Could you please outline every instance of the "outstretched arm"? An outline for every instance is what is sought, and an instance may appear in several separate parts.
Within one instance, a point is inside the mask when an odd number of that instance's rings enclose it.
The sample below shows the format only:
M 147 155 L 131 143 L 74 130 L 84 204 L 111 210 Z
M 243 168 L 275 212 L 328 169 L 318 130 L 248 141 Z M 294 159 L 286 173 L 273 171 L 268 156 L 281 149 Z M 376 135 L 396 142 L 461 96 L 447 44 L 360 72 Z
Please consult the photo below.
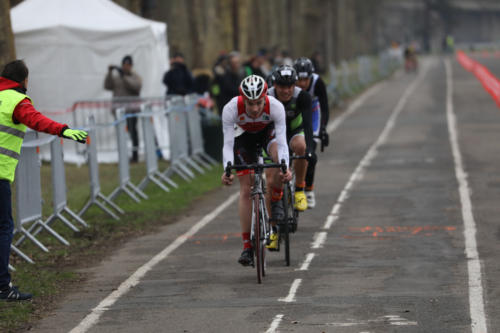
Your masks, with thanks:
M 13 115 L 13 119 L 14 123 L 21 123 L 34 130 L 40 132 L 61 136 L 64 129 L 68 128 L 68 125 L 59 123 L 50 119 L 35 109 L 29 99 L 25 99 L 16 106 Z

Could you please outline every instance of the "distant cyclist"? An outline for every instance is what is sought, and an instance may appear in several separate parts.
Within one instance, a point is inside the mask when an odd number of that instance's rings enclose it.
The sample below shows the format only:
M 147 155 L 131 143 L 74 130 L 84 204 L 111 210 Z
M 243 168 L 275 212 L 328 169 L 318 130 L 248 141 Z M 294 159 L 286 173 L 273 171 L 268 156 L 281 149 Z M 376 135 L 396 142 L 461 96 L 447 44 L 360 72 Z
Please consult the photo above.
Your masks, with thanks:
M 312 151 L 313 146 L 312 117 L 311 113 L 312 101 L 311 96 L 305 91 L 295 86 L 298 76 L 293 66 L 283 65 L 276 69 L 273 75 L 273 80 L 274 86 L 269 90 L 268 94 L 278 99 L 285 106 L 287 129 L 287 141 L 291 151 L 300 157 Z M 305 188 L 305 180 L 308 161 L 306 159 L 294 160 L 295 175 L 296 179 L 295 188 L 295 208 L 299 211 L 305 211 L 307 208 L 307 200 L 304 192 Z
M 326 129 L 329 118 L 329 108 L 327 92 L 325 83 L 318 74 L 314 73 L 314 66 L 310 59 L 304 57 L 300 57 L 293 63 L 298 76 L 297 86 L 306 91 L 312 96 L 312 127 L 314 136 L 319 138 L 314 140 L 306 175 L 306 185 L 305 192 L 307 199 L 308 208 L 314 208 L 316 204 L 314 189 L 314 182 L 315 168 L 317 161 L 316 148 L 317 142 L 321 141 L 324 146 L 328 146 L 329 142 L 329 138 Z
M 283 159 L 288 162 L 289 155 L 286 137 L 286 115 L 282 104 L 274 98 L 267 95 L 267 84 L 261 76 L 250 75 L 241 82 L 239 89 L 240 95 L 231 99 L 223 108 L 222 116 L 224 140 L 223 151 L 223 162 L 225 167 L 229 161 L 234 165 L 240 165 L 256 163 L 259 152 L 256 148 L 260 147 L 277 163 Z M 237 172 L 240 185 L 239 212 L 243 243 L 243 251 L 238 262 L 244 266 L 253 265 L 253 251 L 250 239 L 251 219 L 251 187 L 253 182 L 251 169 Z M 283 183 L 291 179 L 291 174 L 289 170 L 284 174 L 278 169 L 268 169 L 267 176 L 267 182 L 276 193 L 282 191 Z M 231 185 L 234 178 L 233 174 L 227 177 L 224 172 L 221 178 L 223 184 Z

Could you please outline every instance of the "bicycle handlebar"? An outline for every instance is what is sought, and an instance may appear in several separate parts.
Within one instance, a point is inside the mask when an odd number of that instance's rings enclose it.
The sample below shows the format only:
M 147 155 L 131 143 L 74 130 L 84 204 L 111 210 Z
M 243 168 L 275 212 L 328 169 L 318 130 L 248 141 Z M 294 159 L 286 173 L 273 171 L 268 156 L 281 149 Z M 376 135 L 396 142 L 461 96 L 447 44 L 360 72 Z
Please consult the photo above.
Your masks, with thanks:
M 252 170 L 271 168 L 281 168 L 281 169 L 284 174 L 287 170 L 287 166 L 284 159 L 282 159 L 280 163 L 261 164 L 255 163 L 256 164 L 237 165 L 233 165 L 229 161 L 225 169 L 226 176 L 229 177 L 231 173 L 231 170 L 239 170 L 254 169 Z

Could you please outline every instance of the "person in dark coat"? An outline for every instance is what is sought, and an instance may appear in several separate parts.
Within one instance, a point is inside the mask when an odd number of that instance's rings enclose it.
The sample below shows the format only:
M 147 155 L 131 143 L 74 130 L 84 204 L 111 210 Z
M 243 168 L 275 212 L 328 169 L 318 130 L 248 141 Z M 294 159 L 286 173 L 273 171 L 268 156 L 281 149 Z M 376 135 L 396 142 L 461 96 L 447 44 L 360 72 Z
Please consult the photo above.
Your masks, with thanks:
M 186 66 L 184 57 L 182 53 L 178 52 L 171 58 L 171 66 L 170 70 L 166 72 L 163 78 L 163 82 L 167 88 L 167 95 L 185 95 L 193 92 L 193 78 L 191 73 Z
M 226 104 L 234 97 L 239 95 L 239 86 L 245 75 L 244 69 L 241 64 L 241 58 L 239 52 L 235 51 L 231 51 L 228 57 L 228 63 L 229 67 L 227 71 L 221 76 L 219 80 L 220 90 L 220 102 L 222 106 Z

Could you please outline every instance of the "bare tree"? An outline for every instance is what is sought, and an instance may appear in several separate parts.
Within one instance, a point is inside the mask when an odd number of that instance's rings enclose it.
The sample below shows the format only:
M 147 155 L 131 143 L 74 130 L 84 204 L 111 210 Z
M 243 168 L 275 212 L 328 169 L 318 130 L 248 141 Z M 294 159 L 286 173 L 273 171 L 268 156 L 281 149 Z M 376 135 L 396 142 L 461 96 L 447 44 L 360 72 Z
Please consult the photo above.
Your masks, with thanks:
M 10 15 L 10 0 L 0 0 L 0 68 L 3 68 L 4 65 L 15 58 L 15 50 L 14 41 L 11 24 Z

